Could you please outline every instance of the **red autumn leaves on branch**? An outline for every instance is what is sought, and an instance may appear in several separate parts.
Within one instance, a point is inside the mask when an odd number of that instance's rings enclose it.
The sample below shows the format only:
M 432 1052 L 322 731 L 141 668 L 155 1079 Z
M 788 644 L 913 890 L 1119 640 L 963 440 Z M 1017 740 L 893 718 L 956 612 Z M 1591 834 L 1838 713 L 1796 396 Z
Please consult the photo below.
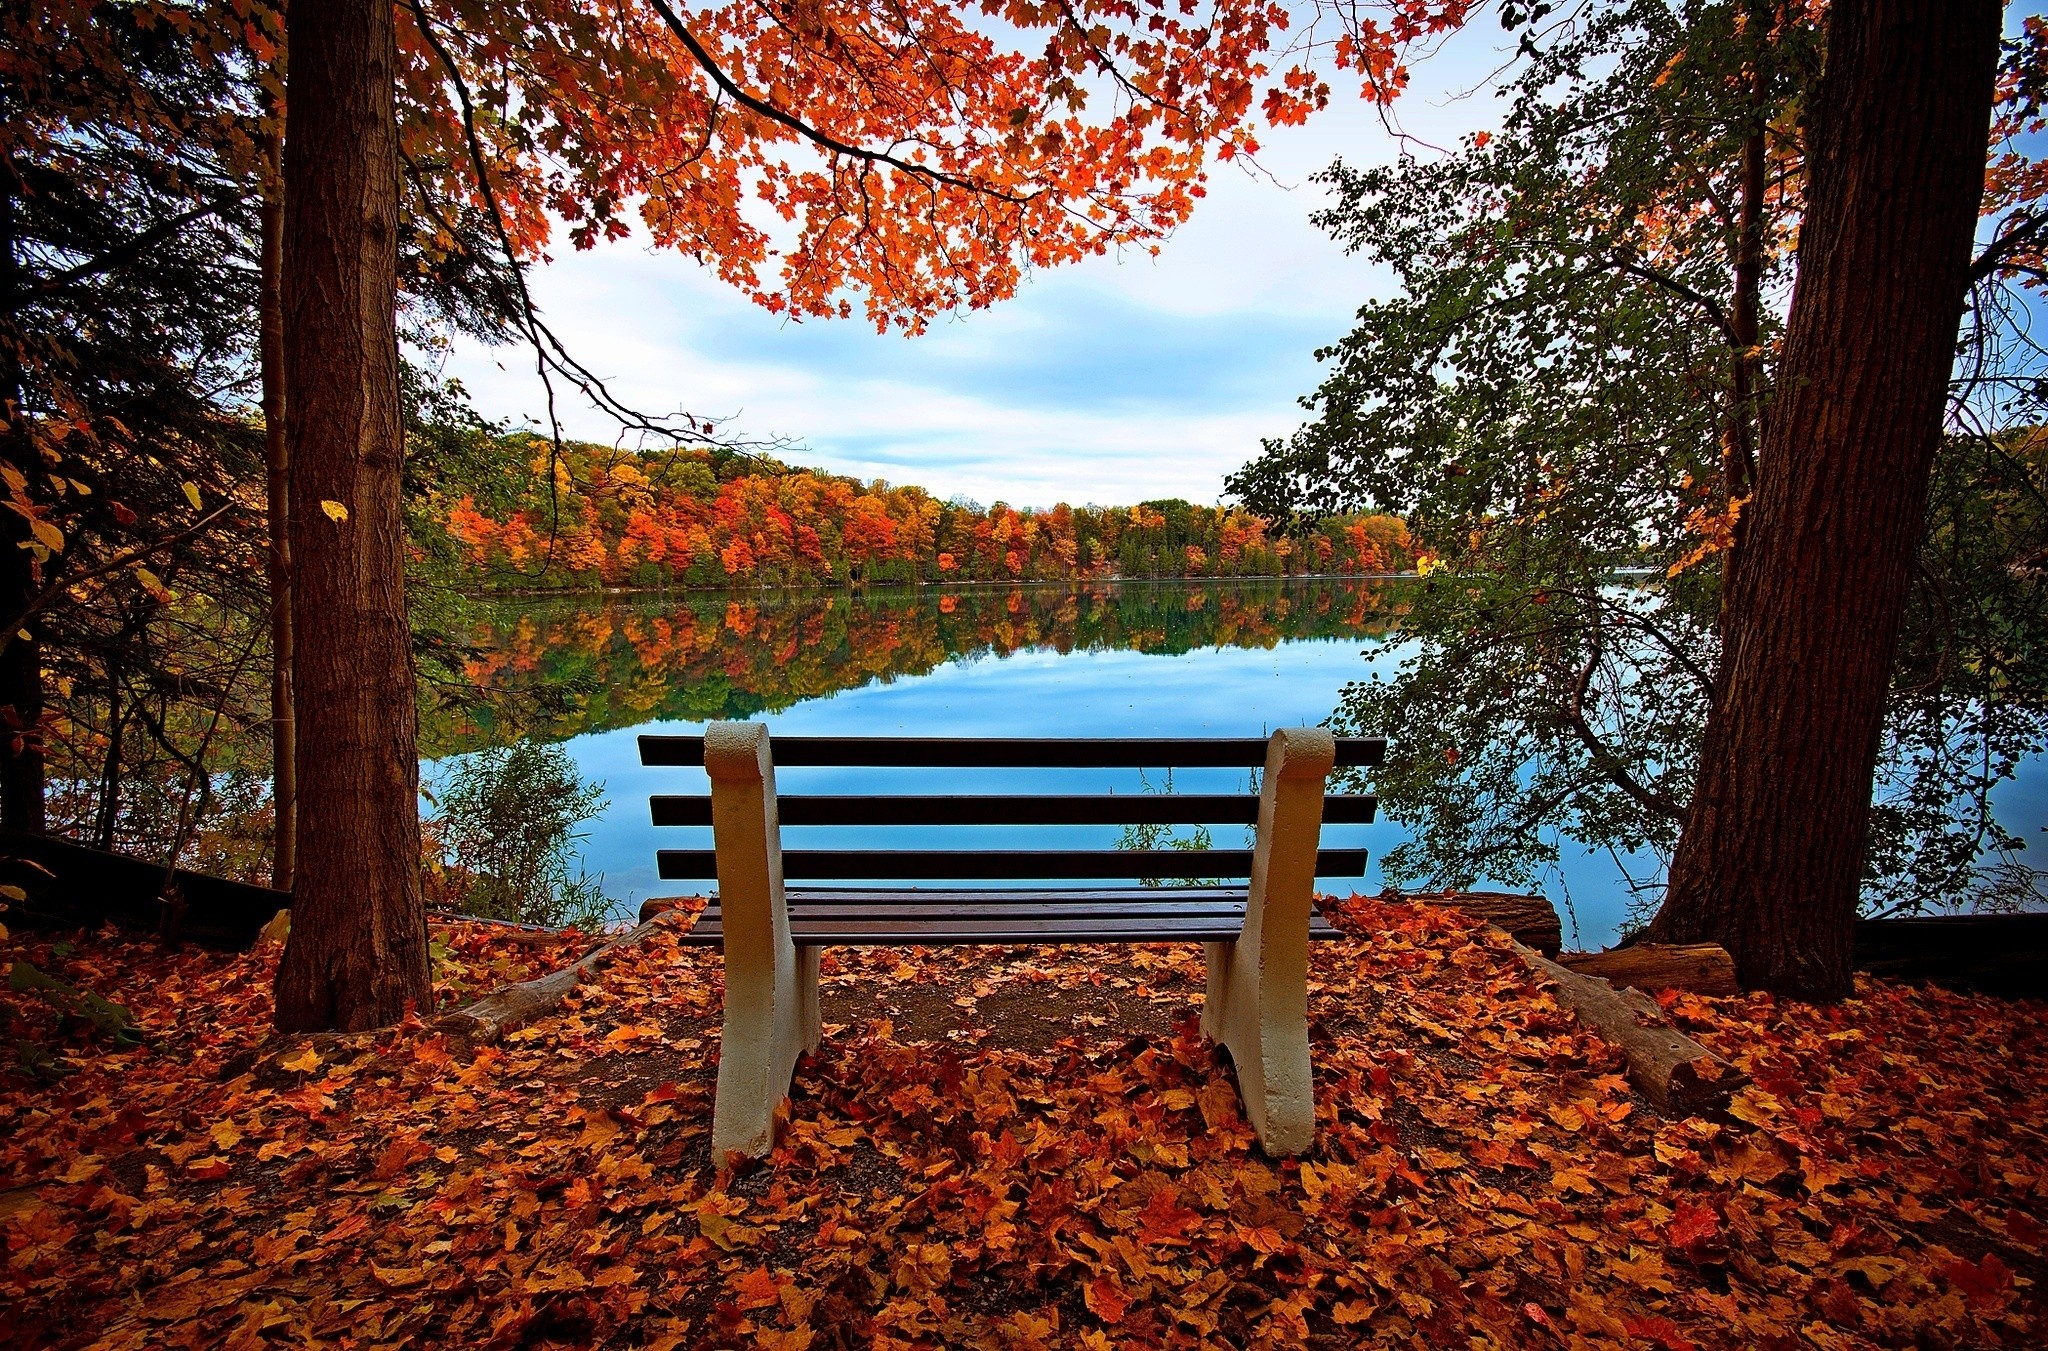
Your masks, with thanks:
M 825 0 L 696 8 L 667 0 L 560 0 L 521 6 L 411 0 L 399 6 L 408 160 L 443 176 L 479 209 L 501 209 L 516 253 L 536 257 L 549 239 L 551 214 L 567 221 L 575 247 L 625 235 L 634 210 L 657 243 L 703 260 L 770 309 L 800 317 L 854 314 L 916 330 L 941 309 L 984 306 L 1013 293 L 1023 271 L 1157 240 L 1191 214 L 1210 154 L 1226 159 L 1257 149 L 1254 122 L 1298 123 L 1332 95 L 1318 65 L 1350 72 L 1367 98 L 1389 101 L 1406 82 L 1400 54 L 1413 42 L 1463 23 L 1469 0 L 1389 0 L 1364 8 L 1320 4 L 1304 15 L 1272 0 L 977 0 L 878 4 Z

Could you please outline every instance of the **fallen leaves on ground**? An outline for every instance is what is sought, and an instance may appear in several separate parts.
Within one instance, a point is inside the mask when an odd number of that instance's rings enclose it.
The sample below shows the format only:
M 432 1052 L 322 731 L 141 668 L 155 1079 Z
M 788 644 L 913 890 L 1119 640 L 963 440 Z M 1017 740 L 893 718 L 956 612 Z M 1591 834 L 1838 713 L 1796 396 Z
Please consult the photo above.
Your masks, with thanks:
M 799 1073 L 786 1134 L 765 1166 L 721 1178 L 707 1150 L 721 989 L 719 956 L 662 932 L 626 951 L 551 1017 L 480 1049 L 412 1025 L 371 1040 L 269 1041 L 273 949 L 226 957 L 102 934 L 58 958 L 49 940 L 16 933 L 2 951 L 132 1009 L 144 1046 L 72 1044 L 76 1072 L 53 1085 L 0 1076 L 0 1299 L 10 1336 L 36 1347 L 475 1346 L 1044 1347 L 1457 1345 L 1679 1348 L 2041 1345 L 2048 1207 L 2043 1008 L 1868 981 L 1836 1009 L 1750 998 L 1669 998 L 1671 1016 L 1754 1078 L 1723 1121 L 1661 1121 L 1627 1087 L 1616 1054 L 1565 1014 L 1498 935 L 1454 913 L 1353 898 L 1334 912 L 1351 938 L 1316 945 L 1310 994 L 1319 1134 L 1311 1157 L 1275 1163 L 1257 1153 L 1225 1061 L 1198 1036 L 1202 951 L 1194 946 L 833 951 L 827 955 L 827 1044 Z M 518 978 L 569 957 L 482 926 L 435 926 L 450 972 Z M 6 995 L 24 1024 L 47 1015 L 25 995 Z

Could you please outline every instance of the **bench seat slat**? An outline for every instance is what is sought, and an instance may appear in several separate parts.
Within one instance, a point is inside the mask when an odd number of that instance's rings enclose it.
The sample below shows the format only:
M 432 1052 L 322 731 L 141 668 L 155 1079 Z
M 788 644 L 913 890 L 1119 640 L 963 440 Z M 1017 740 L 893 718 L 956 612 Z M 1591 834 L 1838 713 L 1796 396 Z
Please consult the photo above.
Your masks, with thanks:
M 869 879 L 1152 878 L 1249 877 L 1253 850 L 1205 850 L 985 850 L 784 850 L 782 857 L 784 877 L 791 879 Z M 659 877 L 664 880 L 708 879 L 717 877 L 715 850 L 660 850 L 657 855 Z M 1360 876 L 1366 871 L 1366 849 L 1324 849 L 1317 852 L 1317 877 Z
M 816 795 L 779 794 L 777 807 L 782 826 L 867 825 L 1182 824 L 1255 824 L 1260 801 L 1255 795 L 1140 794 L 1086 796 L 1042 794 L 1024 795 Z M 651 798 L 652 825 L 661 826 L 711 826 L 711 799 L 706 795 L 657 795 Z M 1330 794 L 1324 799 L 1324 824 L 1371 824 L 1376 817 L 1376 797 L 1363 794 Z
M 790 890 L 785 894 L 792 939 L 805 944 L 887 945 L 1002 942 L 1071 944 L 1104 941 L 1228 941 L 1239 936 L 1247 897 L 1243 889 L 1216 888 L 1124 889 L 991 892 L 968 890 Z M 722 914 L 715 899 L 702 913 L 684 941 L 694 945 L 712 945 L 722 941 Z M 1318 913 L 1310 919 L 1310 937 L 1329 940 L 1342 936 Z
M 1126 904 L 1106 903 L 1084 906 L 1065 906 L 1052 911 L 1044 907 L 1021 907 L 1010 905 L 951 905 L 941 908 L 915 904 L 882 904 L 853 907 L 842 906 L 790 907 L 790 918 L 828 922 L 836 917 L 851 916 L 863 919 L 980 918 L 998 919 L 1022 916 L 1028 919 L 1053 913 L 1060 917 L 1179 919 L 1241 919 L 1244 907 L 1241 903 L 1213 902 L 1167 908 L 1138 901 Z
M 1241 908 L 1247 900 L 1246 886 L 1203 887 L 1179 885 L 1154 889 L 1125 886 L 1099 889 L 1063 888 L 787 887 L 785 893 L 788 906 L 809 908 L 879 904 L 919 905 L 936 908 L 959 904 L 995 904 L 1015 906 L 1056 906 L 1075 903 L 1120 904 L 1139 897 L 1163 908 L 1214 902 L 1234 903 Z M 715 896 L 709 902 L 714 909 L 719 903 Z
M 1172 941 L 1234 941 L 1241 932 L 1241 916 L 1191 917 L 1112 916 L 1035 916 L 879 918 L 834 914 L 821 916 L 790 916 L 791 940 L 803 945 L 943 945 L 949 943 L 1015 943 L 1068 945 L 1101 942 Z M 722 923 L 708 913 L 679 940 L 692 946 L 715 946 L 723 941 Z M 1309 937 L 1318 941 L 1339 938 L 1341 933 L 1319 919 L 1311 921 Z
M 1269 743 L 1266 738 L 908 738 L 813 736 L 775 736 L 772 746 L 776 766 L 1035 767 L 1256 767 L 1265 765 Z M 643 766 L 702 766 L 704 737 L 647 734 L 638 738 Z M 1381 738 L 1337 737 L 1335 767 L 1372 767 L 1381 763 L 1385 742 Z

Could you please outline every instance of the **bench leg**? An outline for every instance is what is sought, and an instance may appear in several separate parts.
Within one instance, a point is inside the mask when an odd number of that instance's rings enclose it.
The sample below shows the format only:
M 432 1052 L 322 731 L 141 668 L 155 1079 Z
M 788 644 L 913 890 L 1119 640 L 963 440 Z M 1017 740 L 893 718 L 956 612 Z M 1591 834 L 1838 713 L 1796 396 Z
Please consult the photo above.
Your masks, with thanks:
M 774 777 L 766 728 L 754 723 L 713 723 L 705 735 L 705 765 L 711 779 L 714 834 L 724 934 L 725 1006 L 712 1132 L 713 1159 L 723 1166 L 733 1155 L 755 1158 L 770 1152 L 798 1054 L 819 1044 L 816 947 L 796 948 L 790 937 L 784 893 Z
M 1202 1019 L 1203 1033 L 1229 1050 L 1250 1122 L 1265 1153 L 1276 1157 L 1304 1152 L 1313 1144 L 1314 1107 L 1306 1014 L 1308 936 L 1325 780 L 1334 762 L 1335 738 L 1325 729 L 1283 729 L 1272 734 L 1263 781 L 1256 843 L 1244 926 L 1237 941 L 1207 944 L 1207 992 Z
M 803 1052 L 815 1054 L 819 1050 L 822 1039 L 822 1025 L 819 1002 L 819 979 L 822 948 L 815 945 L 801 945 L 796 947 L 798 967 L 799 1013 L 799 1031 Z

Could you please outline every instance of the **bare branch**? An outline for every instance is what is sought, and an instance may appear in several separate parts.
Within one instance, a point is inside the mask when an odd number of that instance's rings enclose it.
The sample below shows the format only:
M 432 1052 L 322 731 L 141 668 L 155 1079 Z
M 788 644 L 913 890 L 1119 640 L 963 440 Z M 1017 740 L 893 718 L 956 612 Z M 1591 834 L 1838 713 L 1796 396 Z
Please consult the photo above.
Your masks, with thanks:
M 1566 712 L 1568 723 L 1605 777 L 1645 809 L 1668 819 L 1682 819 L 1685 810 L 1667 796 L 1641 784 L 1621 760 L 1593 731 L 1585 716 L 1585 699 L 1603 653 L 1596 642 L 1591 655 L 1576 680 Z
M 650 4 L 704 72 L 734 102 L 790 130 L 824 150 L 871 164 L 885 165 L 921 179 L 948 184 L 976 194 L 1019 204 L 1030 202 L 1036 194 L 1020 196 L 925 165 L 907 161 L 887 151 L 859 147 L 830 135 L 771 103 L 747 92 L 728 75 L 679 17 L 667 0 L 649 0 Z

